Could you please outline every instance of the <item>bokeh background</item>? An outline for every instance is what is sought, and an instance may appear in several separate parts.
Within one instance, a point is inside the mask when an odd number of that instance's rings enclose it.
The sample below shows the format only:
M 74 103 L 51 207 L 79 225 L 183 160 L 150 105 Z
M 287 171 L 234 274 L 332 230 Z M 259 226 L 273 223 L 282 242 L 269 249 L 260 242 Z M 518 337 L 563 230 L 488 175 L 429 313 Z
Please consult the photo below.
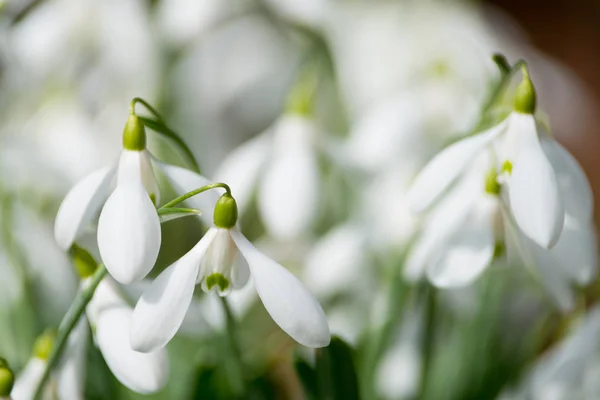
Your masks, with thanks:
M 319 136 L 322 184 L 315 220 L 308 231 L 295 238 L 278 238 L 266 229 L 255 200 L 249 201 L 241 227 L 261 248 L 300 275 L 325 306 L 334 333 L 349 343 L 363 399 L 488 399 L 600 399 L 584 366 L 600 364 L 583 357 L 597 352 L 598 322 L 585 332 L 590 349 L 572 351 L 574 377 L 560 375 L 560 387 L 593 387 L 577 398 L 554 387 L 550 378 L 534 378 L 541 362 L 574 331 L 598 297 L 593 284 L 577 290 L 576 304 L 567 311 L 547 301 L 526 273 L 505 267 L 489 271 L 470 289 L 432 294 L 417 283 L 395 280 L 418 224 L 407 215 L 403 198 L 411 178 L 437 150 L 471 129 L 499 73 L 490 56 L 501 51 L 512 63 L 521 57 L 528 61 L 543 112 L 554 135 L 582 164 L 596 194 L 600 189 L 600 72 L 600 2 L 594 0 L 490 1 L 176 0 L 0 0 L 0 176 L 2 241 L 0 259 L 0 352 L 18 371 L 30 357 L 32 342 L 46 327 L 56 327 L 74 295 L 78 283 L 67 256 L 54 245 L 52 234 L 54 214 L 66 192 L 87 173 L 116 159 L 130 100 L 138 95 L 154 104 L 171 126 L 187 141 L 207 178 L 222 179 L 224 161 L 238 146 L 269 131 L 288 109 L 290 94 L 308 71 L 318 71 L 313 118 L 321 129 Z M 295 345 L 276 328 L 249 289 L 232 299 L 241 325 L 243 350 L 252 381 L 252 398 L 308 399 L 314 354 Z M 173 370 L 167 387 L 153 399 L 229 398 L 226 357 L 222 351 L 223 315 L 200 294 L 190 326 L 169 347 Z M 90 346 L 85 399 L 138 398 L 113 379 L 97 350 Z M 164 244 L 155 274 L 191 247 L 203 232 L 193 221 L 177 221 L 164 228 Z M 149 147 L 164 160 L 184 166 L 175 148 L 151 134 Z M 430 302 L 442 303 L 433 340 L 422 332 Z M 333 246 L 322 245 L 328 234 L 349 221 L 351 226 Z M 423 363 L 423 341 L 435 341 L 433 362 Z M 420 387 L 424 369 L 428 370 L 427 390 Z M 340 266 L 333 272 L 327 270 L 327 261 Z M 367 239 L 349 235 L 358 228 Z M 354 397 L 327 397 L 312 393 L 314 399 Z

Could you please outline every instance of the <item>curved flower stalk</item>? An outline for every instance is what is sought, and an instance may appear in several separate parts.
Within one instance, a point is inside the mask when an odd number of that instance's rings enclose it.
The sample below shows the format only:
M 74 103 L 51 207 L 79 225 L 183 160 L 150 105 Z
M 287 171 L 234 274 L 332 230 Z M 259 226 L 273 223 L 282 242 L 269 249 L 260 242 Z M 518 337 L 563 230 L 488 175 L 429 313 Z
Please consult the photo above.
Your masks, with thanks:
M 132 111 L 123 134 L 123 148 L 117 166 L 109 166 L 93 172 L 74 186 L 64 199 L 58 211 L 55 223 L 55 238 L 61 248 L 67 251 L 100 210 L 98 225 L 98 245 L 102 259 L 111 275 L 119 282 L 126 284 L 141 280 L 148 274 L 155 264 L 161 244 L 161 233 L 160 222 L 156 207 L 160 200 L 160 192 L 154 172 L 154 168 L 160 169 L 178 192 L 182 186 L 186 188 L 191 180 L 196 187 L 209 183 L 207 179 L 186 169 L 162 163 L 154 158 L 146 148 L 146 137 L 144 125 Z M 201 204 L 203 210 L 210 210 L 217 198 L 207 198 L 199 196 L 193 200 Z
M 276 238 L 284 240 L 293 239 L 307 232 L 316 218 L 318 209 L 318 194 L 320 181 L 315 142 L 316 138 L 314 121 L 306 117 L 295 114 L 286 114 L 281 117 L 268 131 L 249 141 L 231 153 L 224 161 L 215 175 L 216 179 L 227 182 L 238 195 L 241 213 L 249 206 L 252 196 L 256 193 L 260 215 L 269 233 Z
M 322 308 L 295 276 L 256 249 L 235 226 L 237 221 L 237 204 L 228 191 L 219 199 L 214 212 L 214 225 L 191 250 L 160 274 L 151 287 L 147 289 L 139 300 L 133 312 L 131 336 L 131 346 L 138 351 L 147 352 L 164 347 L 173 337 L 179 329 L 192 299 L 195 287 L 198 283 L 205 292 L 215 292 L 224 297 L 231 292 L 244 286 L 251 276 L 259 296 L 267 311 L 278 325 L 295 340 L 308 347 L 323 347 L 329 344 L 330 338 L 328 323 Z
M 486 131 L 459 141 L 438 154 L 424 169 L 416 179 L 409 193 L 409 199 L 412 209 L 416 212 L 423 211 L 433 203 L 467 170 L 473 165 L 472 161 L 480 154 L 491 149 L 497 161 L 497 169 L 502 172 L 502 187 L 506 189 L 507 199 L 511 213 L 520 229 L 524 234 L 542 247 L 548 249 L 556 245 L 564 226 L 566 202 L 571 203 L 569 208 L 573 210 L 574 217 L 584 224 L 590 223 L 592 212 L 592 197 L 589 184 L 581 168 L 570 154 L 549 136 L 537 122 L 534 116 L 536 102 L 534 89 L 526 71 L 517 91 L 514 104 L 514 111 L 499 124 Z M 559 172 L 563 173 L 567 179 L 571 190 L 569 194 L 570 199 L 566 199 L 566 193 L 561 193 L 560 182 L 556 177 Z

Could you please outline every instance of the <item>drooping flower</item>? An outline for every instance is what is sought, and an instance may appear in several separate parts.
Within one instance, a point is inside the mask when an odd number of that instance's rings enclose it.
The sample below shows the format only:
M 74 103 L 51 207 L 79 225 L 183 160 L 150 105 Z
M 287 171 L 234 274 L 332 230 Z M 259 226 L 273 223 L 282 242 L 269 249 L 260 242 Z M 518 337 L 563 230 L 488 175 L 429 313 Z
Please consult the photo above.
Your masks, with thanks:
M 32 356 L 27 363 L 22 371 L 18 374 L 11 392 L 11 398 L 14 400 L 32 400 L 36 390 L 42 378 L 53 343 L 54 339 L 54 333 L 50 331 L 46 331 L 35 342 Z M 47 386 L 45 390 L 49 391 L 51 387 Z
M 315 142 L 316 138 L 314 122 L 309 118 L 295 114 L 285 114 L 268 131 L 251 140 L 234 151 L 225 159 L 215 175 L 216 179 L 227 182 L 237 194 L 242 212 L 250 203 L 252 196 L 256 191 L 260 215 L 269 233 L 280 240 L 293 239 L 306 232 L 314 221 L 317 214 L 319 182 L 319 171 L 317 161 Z
M 163 388 L 167 381 L 169 374 L 169 362 L 165 349 L 160 349 L 147 353 L 141 353 L 132 349 L 129 339 L 131 330 L 132 308 L 121 295 L 118 290 L 116 282 L 107 276 L 100 282 L 86 311 L 90 323 L 94 328 L 95 342 L 103 356 L 110 370 L 121 383 L 137 393 L 146 394 L 154 393 Z M 86 280 L 81 284 L 86 286 Z
M 162 163 L 154 158 L 146 148 L 146 139 L 145 128 L 137 116 L 130 115 L 123 134 L 123 149 L 117 166 L 109 166 L 93 172 L 74 186 L 64 199 L 58 211 L 55 223 L 55 238 L 60 247 L 67 251 L 101 209 L 98 225 L 98 245 L 102 259 L 111 275 L 119 282 L 126 284 L 138 281 L 146 276 L 154 266 L 161 244 L 161 233 L 160 222 L 156 209 L 160 194 L 153 167 L 158 167 L 164 174 L 177 191 L 191 180 L 206 185 L 208 180 L 197 174 L 179 167 Z M 205 196 L 199 196 L 193 201 L 200 202 L 204 210 L 210 210 L 217 198 L 204 202 Z M 116 178 L 116 186 L 112 183 Z
M 233 290 L 243 287 L 251 275 L 258 294 L 266 309 L 273 319 L 284 331 L 301 344 L 310 347 L 324 347 L 330 342 L 330 333 L 326 317 L 320 305 L 294 275 L 255 248 L 235 226 L 237 219 L 237 204 L 230 194 L 226 193 L 219 199 L 214 212 L 214 225 L 192 249 L 164 271 L 144 293 L 136 305 L 133 315 L 131 337 L 132 347 L 139 351 L 150 351 L 165 346 L 177 332 L 187 311 L 196 285 L 200 284 L 205 293 L 215 291 L 221 296 L 225 296 Z
M 586 224 L 591 220 L 592 210 L 592 197 L 589 184 L 581 168 L 572 156 L 548 135 L 537 122 L 533 114 L 536 106 L 535 92 L 528 75 L 524 73 L 524 78 L 517 91 L 514 104 L 514 111 L 499 124 L 484 132 L 464 139 L 448 147 L 434 158 L 417 177 L 409 193 L 409 200 L 414 211 L 419 212 L 424 210 L 437 200 L 465 171 L 472 167 L 474 159 L 483 152 L 491 149 L 496 160 L 498 169 L 504 176 L 502 187 L 506 185 L 507 199 L 511 213 L 520 229 L 524 234 L 542 247 L 548 249 L 556 244 L 563 230 L 566 206 L 572 210 L 574 217 Z M 570 186 L 569 199 L 560 189 L 565 183 Z M 569 183 L 557 179 L 558 172 L 564 174 Z

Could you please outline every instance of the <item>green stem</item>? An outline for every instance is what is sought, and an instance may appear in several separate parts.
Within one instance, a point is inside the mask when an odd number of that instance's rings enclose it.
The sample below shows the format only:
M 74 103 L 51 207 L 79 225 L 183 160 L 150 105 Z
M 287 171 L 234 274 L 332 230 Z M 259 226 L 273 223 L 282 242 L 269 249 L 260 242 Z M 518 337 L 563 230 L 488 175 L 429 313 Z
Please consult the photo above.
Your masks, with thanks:
M 223 188 L 226 190 L 227 194 L 231 195 L 231 191 L 229 186 L 224 183 L 213 183 L 215 184 L 210 184 L 199 188 L 184 194 L 176 198 L 162 206 L 159 210 L 173 207 L 190 198 L 196 195 L 209 190 L 217 188 Z
M 137 103 L 141 103 L 151 114 L 155 116 L 156 119 L 160 122 L 164 122 L 164 121 L 161 116 L 156 109 L 143 99 L 139 97 L 136 97 L 131 101 L 130 106 L 130 114 L 135 115 L 135 106 Z
M 419 400 L 425 399 L 432 364 L 433 352 L 435 345 L 435 338 L 437 310 L 437 290 L 431 285 L 427 283 L 425 286 L 425 298 L 424 323 L 424 331 L 422 337 L 421 354 L 422 358 L 421 367 L 421 372 L 419 388 Z
M 240 350 L 237 334 L 237 325 L 232 311 L 225 297 L 220 297 L 226 316 L 227 327 L 226 327 L 229 346 L 234 359 L 234 368 L 233 373 L 234 377 L 233 381 L 239 394 L 243 394 L 245 390 L 244 364 L 241 349 Z
M 135 97 L 130 104 L 130 113 L 135 116 L 135 107 L 137 103 L 141 104 L 154 116 L 156 120 L 144 117 L 139 117 L 145 126 L 170 139 L 182 150 L 185 156 L 195 172 L 200 172 L 200 169 L 192 152 L 183 139 L 174 131 L 167 126 L 159 112 L 145 100 L 139 97 Z
M 106 275 L 107 271 L 104 265 L 99 265 L 97 269 L 92 276 L 88 286 L 84 289 L 80 291 L 61 322 L 57 335 L 43 373 L 34 395 L 34 400 L 40 399 L 46 382 L 53 367 L 56 366 L 66 345 L 71 332 L 78 322 L 85 311 L 86 307 L 91 300 L 98 285 Z

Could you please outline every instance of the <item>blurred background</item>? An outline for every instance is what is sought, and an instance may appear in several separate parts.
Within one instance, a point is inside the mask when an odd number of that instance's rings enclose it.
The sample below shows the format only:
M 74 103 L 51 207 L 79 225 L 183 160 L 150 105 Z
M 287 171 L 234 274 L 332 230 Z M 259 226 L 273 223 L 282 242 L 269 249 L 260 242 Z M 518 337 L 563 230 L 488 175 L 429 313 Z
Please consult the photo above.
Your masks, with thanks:
M 471 286 L 458 290 L 435 290 L 404 270 L 406 256 L 420 228 L 420 221 L 409 214 L 404 197 L 413 176 L 438 150 L 477 127 L 481 110 L 500 77 L 491 55 L 501 51 L 513 64 L 520 58 L 528 60 L 544 120 L 553 134 L 581 163 L 596 194 L 600 188 L 600 102 L 600 2 L 595 0 L 495 1 L 169 0 L 0 0 L 0 225 L 0 352 L 18 372 L 29 359 L 34 340 L 46 327 L 56 327 L 75 294 L 78 282 L 69 260 L 53 243 L 53 220 L 65 193 L 86 174 L 117 159 L 130 100 L 139 96 L 151 102 L 191 147 L 205 176 L 230 183 L 242 209 L 241 228 L 259 247 L 299 275 L 324 306 L 334 334 L 342 339 L 331 350 L 315 354 L 295 345 L 272 323 L 250 287 L 232 295 L 251 390 L 241 398 L 271 399 L 495 399 L 600 399 L 597 376 L 599 323 L 594 307 L 597 283 L 575 287 L 564 302 L 551 301 L 522 267 L 495 264 Z M 167 387 L 151 399 L 235 399 L 228 386 L 228 359 L 223 354 L 223 314 L 208 297 L 198 293 L 191 324 L 169 346 L 172 373 Z M 298 230 L 277 224 L 278 213 L 265 211 L 262 195 L 273 172 L 288 168 L 282 160 L 294 158 L 300 148 L 318 168 L 310 173 L 312 197 L 293 203 L 304 210 Z M 139 398 L 114 380 L 97 350 L 90 345 L 84 399 Z M 188 250 L 204 232 L 197 222 L 182 220 L 164 226 L 163 248 L 154 275 Z M 151 151 L 166 162 L 186 166 L 176 147 L 149 133 Z M 310 121 L 309 136 L 297 135 L 297 116 Z M 350 362 L 354 370 L 338 372 Z M 94 247 L 93 232 L 85 243 Z M 331 374 L 322 382 L 323 367 Z M 436 315 L 427 311 L 437 303 Z

